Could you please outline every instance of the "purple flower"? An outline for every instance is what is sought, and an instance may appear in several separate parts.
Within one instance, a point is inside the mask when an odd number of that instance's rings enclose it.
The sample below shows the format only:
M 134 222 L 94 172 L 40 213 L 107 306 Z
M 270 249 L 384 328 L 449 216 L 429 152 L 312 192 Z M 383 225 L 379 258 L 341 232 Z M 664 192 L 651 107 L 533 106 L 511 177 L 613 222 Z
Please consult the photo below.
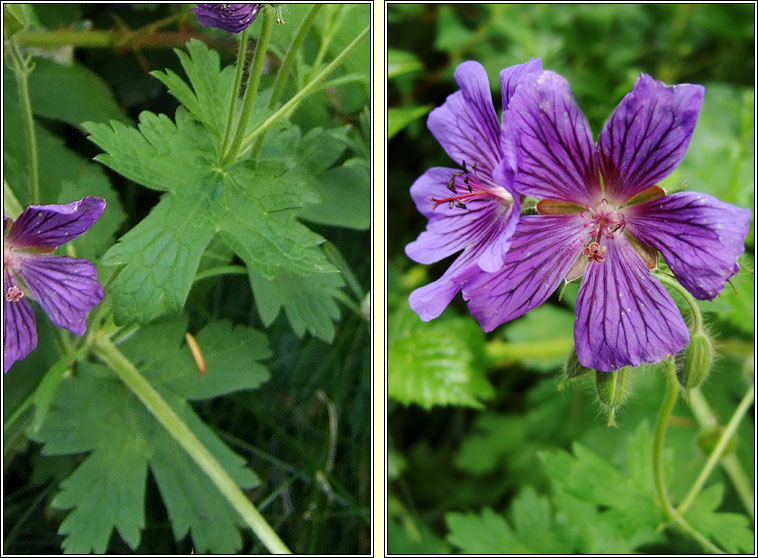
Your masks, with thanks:
M 643 362 L 656 362 L 682 349 L 689 340 L 688 330 L 671 296 L 650 271 L 656 267 L 659 250 L 680 283 L 698 299 L 713 299 L 737 270 L 736 259 L 743 251 L 751 213 L 704 194 L 681 192 L 668 195 L 656 185 L 681 162 L 692 135 L 705 91 L 700 85 L 666 86 L 643 73 L 604 126 L 595 147 L 589 127 L 564 78 L 547 70 L 524 78 L 503 122 L 513 130 L 511 137 L 518 166 L 513 187 L 518 193 L 541 200 L 536 207 L 538 215 L 520 217 L 502 272 L 480 275 L 463 289 L 470 309 L 487 332 L 543 303 L 565 277 L 568 282 L 583 276 L 577 300 L 574 338 L 580 364 L 604 372 Z
M 76 202 L 64 205 L 27 206 L 15 222 L 4 217 L 4 275 L 3 279 L 4 301 L 4 373 L 16 361 L 24 358 L 36 347 L 37 339 L 35 315 L 26 297 L 36 299 L 54 324 L 82 336 L 86 331 L 86 314 L 103 299 L 103 289 L 97 278 L 97 271 L 94 265 L 86 260 L 51 255 L 55 248 L 74 239 L 92 226 L 105 209 L 105 201 L 99 198 L 87 197 Z
M 507 188 L 514 171 L 504 156 L 506 130 L 502 131 L 493 105 L 488 79 L 484 69 L 477 61 L 466 61 L 457 67 L 454 76 L 461 90 L 449 95 L 444 104 L 431 112 L 426 125 L 451 158 L 460 165 L 460 169 L 433 167 L 426 171 L 411 187 L 411 195 L 420 213 L 429 219 L 426 231 L 406 247 L 406 254 L 418 263 L 431 264 L 463 250 L 440 279 L 416 290 L 409 297 L 409 304 L 425 322 L 439 316 L 463 285 L 482 270 L 491 272 L 501 269 L 510 243 L 519 211 L 518 201 Z M 507 113 L 518 84 L 529 74 L 541 71 L 541 60 L 533 59 L 527 63 L 507 68 L 500 73 L 503 114 Z
M 253 23 L 263 4 L 205 4 L 199 4 L 192 10 L 195 14 L 200 25 L 206 27 L 215 27 L 233 33 L 239 33 Z

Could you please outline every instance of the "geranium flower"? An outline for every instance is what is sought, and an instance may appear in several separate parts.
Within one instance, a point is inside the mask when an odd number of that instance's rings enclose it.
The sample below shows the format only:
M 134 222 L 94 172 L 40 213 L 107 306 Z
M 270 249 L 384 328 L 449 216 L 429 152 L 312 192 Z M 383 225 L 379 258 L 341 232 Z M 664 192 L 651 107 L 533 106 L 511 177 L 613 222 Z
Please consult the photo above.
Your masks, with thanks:
M 487 332 L 543 303 L 565 277 L 568 282 L 583 276 L 577 300 L 574 336 L 579 363 L 603 372 L 660 360 L 681 350 L 689 342 L 688 330 L 672 298 L 650 270 L 656 267 L 659 250 L 679 282 L 699 300 L 714 299 L 737 269 L 736 259 L 743 251 L 751 213 L 704 194 L 683 191 L 668 195 L 656 184 L 672 172 L 682 160 L 695 126 L 704 93 L 703 86 L 686 84 L 669 87 L 643 73 L 604 126 L 596 147 L 586 120 L 576 103 L 564 78 L 548 71 L 524 78 L 506 116 L 514 148 L 519 170 L 514 180 L 514 191 L 542 200 L 536 206 L 538 215 L 522 216 L 515 230 L 510 250 L 500 273 L 481 275 L 463 289 L 470 309 Z
M 37 346 L 36 319 L 27 297 L 37 301 L 53 323 L 78 335 L 85 334 L 87 313 L 103 299 L 103 287 L 98 281 L 96 267 L 89 260 L 51 255 L 55 248 L 72 240 L 90 228 L 105 210 L 105 201 L 99 198 L 87 197 L 71 204 L 30 206 L 25 209 L 15 222 L 4 216 L 4 274 L 3 278 L 4 304 L 4 347 L 3 351 L 4 373 L 16 361 L 24 358 Z
M 494 108 L 486 71 L 477 61 L 466 61 L 457 67 L 454 76 L 461 90 L 449 95 L 444 104 L 430 112 L 427 123 L 428 128 L 447 153 L 461 168 L 432 167 L 411 186 L 411 195 L 420 213 L 429 219 L 426 231 L 406 247 L 406 254 L 418 263 L 431 264 L 463 250 L 440 279 L 416 290 L 409 297 L 409 304 L 425 322 L 439 316 L 465 283 L 480 271 L 495 271 L 501 269 L 519 213 L 519 204 L 507 187 L 513 171 L 504 157 L 504 135 Z M 527 63 L 510 67 L 500 73 L 503 114 L 508 112 L 510 103 L 520 81 L 529 74 L 541 71 L 541 60 L 535 58 Z
M 195 14 L 199 24 L 205 27 L 215 27 L 233 33 L 239 33 L 252 24 L 263 5 L 258 3 L 250 4 L 214 4 L 202 3 L 191 9 Z

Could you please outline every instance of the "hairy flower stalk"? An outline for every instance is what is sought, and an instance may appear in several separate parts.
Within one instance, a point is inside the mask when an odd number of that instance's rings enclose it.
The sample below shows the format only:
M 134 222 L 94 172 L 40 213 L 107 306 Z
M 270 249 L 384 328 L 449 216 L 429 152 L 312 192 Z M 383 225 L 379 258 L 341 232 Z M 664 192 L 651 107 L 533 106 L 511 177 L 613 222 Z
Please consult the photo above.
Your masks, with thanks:
M 437 167 L 428 170 L 411 186 L 411 195 L 419 211 L 429 220 L 426 231 L 406 247 L 407 256 L 420 263 L 431 264 L 458 252 L 463 251 L 439 280 L 413 291 L 409 300 L 411 306 L 425 322 L 439 316 L 462 287 L 482 270 L 492 272 L 502 268 L 519 213 L 519 199 L 507 188 L 514 171 L 511 163 L 514 157 L 505 157 L 507 129 L 501 128 L 493 104 L 486 72 L 478 62 L 468 61 L 457 66 L 455 77 L 460 89 L 448 97 L 444 104 L 431 112 L 427 121 L 428 128 L 460 169 Z M 503 115 L 509 112 L 509 105 L 521 81 L 528 75 L 541 72 L 541 60 L 532 60 L 527 63 L 510 67 L 500 73 Z
M 53 324 L 80 336 L 86 332 L 86 314 L 103 299 L 103 289 L 98 280 L 96 267 L 87 260 L 51 255 L 57 247 L 74 239 L 90 228 L 105 210 L 105 201 L 99 198 L 87 197 L 71 204 L 28 206 L 15 221 L 4 217 L 4 266 L 3 281 L 4 303 L 4 337 L 3 356 L 4 372 L 8 371 L 13 363 L 26 357 L 37 346 L 36 317 L 27 299 L 36 299 Z
M 705 91 L 700 85 L 667 86 L 642 74 L 601 131 L 597 145 L 565 79 L 550 70 L 525 76 L 504 117 L 503 126 L 509 130 L 505 155 L 514 157 L 513 192 L 538 199 L 537 214 L 520 217 L 501 271 L 476 275 L 462 289 L 471 311 L 487 332 L 543 303 L 564 279 L 568 282 L 582 277 L 576 307 L 574 339 L 579 363 L 594 370 L 609 371 L 646 362 L 656 362 L 683 349 L 690 339 L 687 327 L 671 296 L 650 270 L 656 267 L 659 250 L 682 286 L 699 300 L 713 299 L 737 270 L 736 258 L 742 253 L 751 217 L 750 211 L 732 206 L 708 195 L 685 191 L 668 195 L 657 184 L 679 165 L 689 143 Z

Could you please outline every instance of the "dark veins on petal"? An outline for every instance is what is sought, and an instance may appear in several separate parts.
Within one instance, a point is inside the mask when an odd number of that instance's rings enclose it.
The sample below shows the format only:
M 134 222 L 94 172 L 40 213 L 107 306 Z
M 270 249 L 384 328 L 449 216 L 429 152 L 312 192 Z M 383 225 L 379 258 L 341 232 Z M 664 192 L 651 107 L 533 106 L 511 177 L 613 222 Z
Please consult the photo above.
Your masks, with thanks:
M 651 117 L 647 119 L 644 130 L 632 138 L 630 132 L 632 122 L 644 111 L 642 105 L 622 123 L 618 124 L 623 127 L 621 143 L 616 143 L 617 132 L 616 127 L 617 119 L 611 119 L 608 124 L 610 144 L 607 148 L 608 154 L 600 153 L 602 173 L 608 190 L 617 196 L 623 194 L 628 198 L 647 187 L 651 186 L 656 178 L 669 173 L 665 167 L 671 165 L 671 158 L 678 151 L 687 145 L 690 139 L 688 135 L 684 135 L 674 142 L 665 142 L 677 125 L 672 111 L 665 111 L 671 118 L 664 124 L 662 120 L 654 123 Z M 632 151 L 633 168 L 627 169 L 623 176 L 614 161 L 620 161 L 628 149 Z M 638 136 L 649 139 L 652 127 L 658 138 L 653 145 L 647 145 L 642 141 L 637 141 Z M 658 103 L 658 99 L 654 98 L 652 107 L 646 109 L 660 117 L 660 113 L 654 110 Z M 647 156 L 641 159 L 638 154 L 643 147 L 647 152 Z M 637 145 L 629 145 L 635 141 Z

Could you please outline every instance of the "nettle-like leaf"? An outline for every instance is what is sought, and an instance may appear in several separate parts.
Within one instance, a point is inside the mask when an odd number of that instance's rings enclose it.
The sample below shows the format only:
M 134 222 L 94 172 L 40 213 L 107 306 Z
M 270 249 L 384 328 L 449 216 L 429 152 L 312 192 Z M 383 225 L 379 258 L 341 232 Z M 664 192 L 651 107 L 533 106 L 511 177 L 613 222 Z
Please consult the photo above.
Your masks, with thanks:
M 755 553 L 755 539 L 749 527 L 750 523 L 747 517 L 741 514 L 716 511 L 717 506 L 722 502 L 724 490 L 723 484 L 715 484 L 706 488 L 698 495 L 690 509 L 685 513 L 685 517 L 693 527 L 706 536 L 710 537 L 720 545 L 727 553 L 734 554 L 744 553 L 749 555 Z
M 450 513 L 446 515 L 446 521 L 450 532 L 446 539 L 467 554 L 558 554 L 571 552 L 571 542 L 570 531 L 564 526 L 556 525 L 551 512 L 551 507 L 547 498 L 540 496 L 530 487 L 525 487 L 514 500 L 512 506 L 512 525 L 504 518 L 487 507 L 479 514 Z
M 486 376 L 483 360 L 485 339 L 481 329 L 473 321 L 463 318 L 443 319 L 424 325 L 412 311 L 405 307 L 391 316 L 388 337 L 388 395 L 404 404 L 415 403 L 426 409 L 439 405 L 459 405 L 477 408 L 482 408 L 481 400 L 491 398 L 494 394 L 494 389 Z
M 242 541 L 239 529 L 243 521 L 185 451 L 143 405 L 110 370 L 98 364 L 82 363 L 76 376 L 64 378 L 43 427 L 35 434 L 35 439 L 44 444 L 42 453 L 46 455 L 65 455 L 89 452 L 74 473 L 61 484 L 61 492 L 53 499 L 53 508 L 71 510 L 58 531 L 64 535 L 63 547 L 66 553 L 105 553 L 113 528 L 132 549 L 139 545 L 144 523 L 145 491 L 148 467 L 153 473 L 170 518 L 175 538 L 179 540 L 191 532 L 195 552 L 231 553 L 240 549 Z M 206 361 L 206 373 L 201 375 L 186 345 L 180 348 L 187 322 L 182 318 L 165 320 L 144 327 L 122 346 L 124 353 L 132 359 L 181 418 L 242 488 L 249 489 L 258 484 L 258 478 L 241 457 L 228 448 L 196 414 L 186 401 L 207 399 L 235 391 L 255 388 L 270 377 L 268 371 L 259 361 L 270 356 L 265 335 L 250 328 L 233 326 L 227 321 L 215 322 L 198 333 L 197 340 Z
M 652 466 L 652 440 L 647 423 L 643 422 L 629 440 L 627 454 L 627 475 L 578 442 L 573 444 L 573 455 L 561 450 L 541 453 L 543 464 L 551 480 L 560 519 L 578 527 L 579 552 L 593 554 L 616 553 L 631 553 L 642 545 L 663 541 L 663 535 L 657 531 L 658 525 L 666 520 L 655 493 Z
M 449 532 L 447 539 L 465 553 L 482 554 L 623 554 L 637 552 L 640 546 L 663 541 L 663 534 L 656 529 L 665 519 L 655 497 L 652 466 L 652 441 L 647 424 L 643 422 L 628 441 L 627 475 L 579 443 L 574 444 L 573 455 L 561 450 L 540 453 L 545 470 L 552 481 L 551 499 L 538 495 L 530 486 L 522 489 L 511 505 L 506 518 L 487 508 L 478 513 L 451 513 L 446 516 Z
M 183 105 L 177 109 L 174 123 L 166 116 L 142 112 L 137 129 L 114 121 L 109 124 L 86 123 L 92 141 L 106 151 L 95 159 L 146 187 L 166 193 L 146 218 L 126 234 L 104 255 L 103 264 L 124 266 L 111 286 L 116 322 L 147 322 L 161 315 L 180 311 L 186 299 L 204 251 L 214 235 L 225 243 L 246 263 L 259 314 L 265 325 L 269 325 L 283 308 L 294 330 L 300 337 L 307 331 L 328 342 L 332 338 L 339 311 L 334 298 L 344 281 L 336 268 L 329 263 L 321 248 L 324 239 L 297 220 L 303 206 L 318 202 L 319 177 L 313 177 L 310 163 L 301 162 L 304 146 L 310 147 L 332 165 L 346 148 L 338 136 L 318 132 L 318 138 L 285 129 L 293 138 L 288 149 L 264 149 L 259 160 L 243 160 L 221 169 L 217 164 L 233 79 L 231 68 L 219 69 L 218 55 L 196 39 L 187 44 L 190 55 L 180 54 L 181 63 L 190 79 L 190 86 L 171 72 L 156 74 Z M 282 145 L 275 130 L 270 135 L 272 145 Z M 256 110 L 257 119 L 265 114 Z

